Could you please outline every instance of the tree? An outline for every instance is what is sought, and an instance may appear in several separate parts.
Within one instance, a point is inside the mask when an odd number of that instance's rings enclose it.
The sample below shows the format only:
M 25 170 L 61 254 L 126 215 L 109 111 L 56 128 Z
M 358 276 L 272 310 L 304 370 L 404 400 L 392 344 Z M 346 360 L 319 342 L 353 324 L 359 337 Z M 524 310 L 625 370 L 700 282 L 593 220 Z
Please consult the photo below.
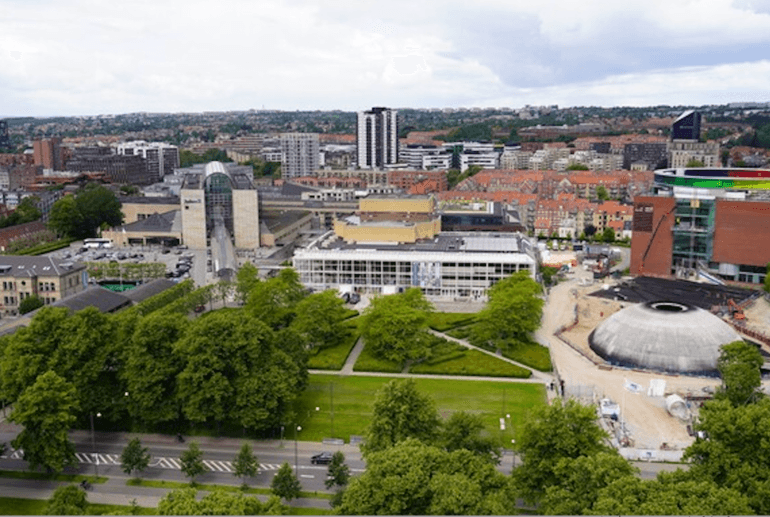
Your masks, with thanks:
M 593 224 L 589 224 L 584 227 L 584 232 L 586 237 L 591 238 L 596 234 L 597 230 L 597 229 Z
M 599 201 L 605 201 L 609 200 L 609 194 L 605 186 L 600 184 L 596 188 L 596 196 Z
M 337 345 L 349 335 L 349 327 L 343 324 L 347 312 L 344 306 L 344 302 L 333 289 L 319 293 L 311 294 L 297 303 L 296 308 L 296 316 L 290 326 L 302 336 L 309 347 L 322 348 Z
M 761 386 L 761 373 L 760 368 L 763 364 L 764 360 L 757 347 L 744 341 L 740 340 L 722 346 L 720 356 L 717 363 L 718 369 L 722 377 L 722 385 L 716 394 L 716 398 L 725 398 L 735 406 L 744 405 L 755 401 L 763 395 L 757 391 Z
M 443 423 L 438 441 L 439 445 L 449 452 L 462 449 L 467 450 L 495 464 L 499 463 L 501 452 L 492 437 L 484 435 L 484 424 L 480 415 L 460 411 L 452 414 L 447 421 Z
M 764 397 L 753 403 L 734 406 L 728 399 L 707 401 L 701 409 L 696 429 L 706 433 L 707 439 L 696 439 L 694 443 L 685 450 L 683 459 L 690 462 L 691 466 L 688 472 L 693 480 L 710 480 L 719 487 L 732 489 L 747 496 L 754 511 L 759 514 L 770 514 L 770 473 L 766 467 L 770 462 L 770 450 L 760 444 L 770 443 L 770 400 Z
M 234 468 L 233 475 L 242 478 L 242 482 L 245 487 L 246 483 L 246 477 L 253 477 L 258 473 L 259 465 L 251 447 L 248 443 L 244 443 L 241 448 L 238 454 L 234 459 L 232 463 Z
M 83 226 L 83 217 L 77 206 L 74 195 L 66 195 L 53 204 L 50 211 L 48 223 L 49 228 L 59 236 L 64 236 L 75 237 L 76 235 Z
M 383 450 L 409 438 L 414 438 L 429 444 L 435 438 L 439 429 L 440 420 L 433 400 L 428 396 L 421 393 L 417 390 L 416 383 L 411 379 L 397 379 L 389 382 L 376 393 L 373 406 L 373 412 L 366 435 L 366 441 L 363 447 L 364 454 Z
M 473 515 L 494 513 L 514 514 L 515 499 L 509 492 L 509 483 L 505 475 L 496 471 L 491 463 L 465 450 L 448 452 L 409 438 L 390 448 L 372 453 L 367 458 L 367 470 L 360 476 L 353 478 L 341 498 L 337 513 L 345 515 L 446 515 L 450 514 Z
M 540 298 L 541 288 L 529 275 L 528 271 L 520 271 L 494 284 L 488 291 L 488 301 L 485 307 L 479 312 L 473 330 L 474 335 L 479 341 L 492 343 L 510 340 L 517 342 L 526 342 L 530 340 L 530 334 L 539 328 L 542 315 L 543 300 Z
M 767 265 L 766 270 L 766 275 L 764 279 L 764 291 L 770 293 L 770 261 Z
M 660 473 L 657 480 L 643 480 L 633 476 L 624 476 L 612 482 L 606 487 L 601 489 L 590 513 L 601 515 L 691 515 L 746 515 L 754 513 L 746 497 L 735 490 L 717 487 L 712 481 L 691 479 L 679 471 L 671 474 Z
M 75 485 L 69 484 L 57 488 L 52 495 L 47 504 L 45 510 L 45 515 L 85 515 L 88 508 L 88 504 L 85 492 Z
M 274 477 L 271 483 L 271 489 L 273 494 L 288 501 L 299 497 L 301 493 L 301 485 L 291 466 L 286 462 L 284 462 Z
M 580 171 L 585 171 L 590 170 L 588 166 L 582 163 L 574 163 L 567 166 L 566 170 L 571 171 L 575 170 Z
M 105 187 L 97 184 L 89 184 L 74 197 L 66 196 L 53 204 L 49 218 L 49 227 L 58 234 L 74 238 L 81 238 L 94 237 L 97 231 L 102 225 L 117 226 L 123 223 L 123 216 L 120 203 L 114 193 Z
M 79 407 L 75 387 L 50 370 L 41 376 L 27 389 L 19 397 L 9 418 L 24 428 L 12 442 L 13 448 L 24 450 L 24 459 L 32 470 L 42 466 L 50 473 L 60 473 L 65 466 L 73 466 L 77 464 L 74 446 L 69 439 L 68 432 L 76 421 L 75 413 Z
M 335 486 L 340 487 L 345 487 L 349 483 L 350 477 L 350 469 L 345 463 L 345 455 L 340 451 L 336 451 L 332 456 L 331 461 L 328 466 L 328 474 L 325 483 L 326 488 L 330 489 Z
M 135 472 L 140 475 L 149 466 L 150 456 L 148 448 L 142 447 L 141 442 L 139 438 L 132 438 L 129 442 L 121 454 L 121 463 L 122 469 L 126 474 L 131 475 Z
M 512 474 L 515 484 L 525 500 L 535 503 L 540 501 L 550 486 L 559 486 L 559 462 L 564 459 L 573 459 L 583 456 L 592 456 L 602 452 L 612 452 L 604 442 L 607 434 L 597 425 L 595 410 L 591 407 L 581 405 L 571 398 L 565 404 L 556 399 L 552 405 L 539 407 L 532 411 L 519 430 L 516 445 L 516 449 L 523 462 Z
M 183 451 L 180 457 L 181 469 L 182 473 L 187 477 L 191 478 L 191 483 L 195 483 L 195 478 L 207 470 L 202 459 L 202 452 L 196 442 L 191 442 L 187 450 Z
M 249 262 L 247 262 L 241 266 L 236 274 L 235 290 L 237 298 L 241 304 L 245 304 L 247 302 L 249 295 L 253 289 L 260 281 L 257 268 Z
M 705 166 L 703 162 L 703 161 L 696 159 L 689 159 L 685 166 L 689 168 L 705 167 L 703 166 Z
M 610 451 L 588 456 L 582 456 L 575 458 L 563 458 L 556 464 L 554 471 L 558 483 L 548 487 L 540 504 L 540 509 L 543 514 L 562 515 L 572 514 L 577 515 L 585 514 L 599 498 L 600 491 L 618 479 L 635 476 L 636 469 L 615 451 Z
M 19 304 L 19 314 L 26 314 L 35 310 L 43 306 L 44 302 L 39 296 L 35 295 L 31 295 L 24 298 Z
M 289 326 L 294 317 L 296 304 L 305 297 L 306 293 L 295 270 L 287 268 L 280 271 L 279 275 L 266 281 L 257 283 L 251 291 L 247 305 L 247 310 L 271 327 L 277 329 Z
M 307 365 L 299 355 L 293 355 L 279 346 L 281 342 L 275 332 L 243 310 L 218 311 L 194 320 L 183 338 L 174 345 L 174 352 L 187 361 L 177 377 L 177 392 L 183 414 L 193 422 L 211 421 L 218 426 L 228 419 L 250 429 L 265 429 L 279 424 L 286 409 L 305 385 L 307 378 Z
M 375 356 L 400 363 L 410 359 L 417 359 L 429 357 L 429 341 L 427 331 L 427 318 L 433 307 L 418 288 L 411 288 L 398 294 L 375 297 L 365 311 L 363 316 L 362 333 L 367 349 Z
M 603 230 L 601 238 L 603 242 L 609 243 L 613 243 L 615 240 L 615 233 L 612 227 L 607 227 Z
M 255 497 L 245 497 L 243 493 L 235 493 L 222 490 L 215 490 L 198 501 L 197 496 L 197 490 L 193 488 L 182 488 L 170 492 L 160 500 L 157 510 L 159 515 L 284 515 L 287 510 L 277 497 L 271 497 L 263 503 Z
M 129 395 L 128 402 L 129 414 L 150 426 L 176 420 L 180 417 L 180 404 L 177 391 L 177 376 L 183 370 L 184 364 L 183 358 L 175 352 L 175 346 L 183 338 L 190 323 L 188 318 L 180 314 L 171 314 L 163 312 L 150 314 L 138 320 L 128 343 L 126 357 L 120 373 Z

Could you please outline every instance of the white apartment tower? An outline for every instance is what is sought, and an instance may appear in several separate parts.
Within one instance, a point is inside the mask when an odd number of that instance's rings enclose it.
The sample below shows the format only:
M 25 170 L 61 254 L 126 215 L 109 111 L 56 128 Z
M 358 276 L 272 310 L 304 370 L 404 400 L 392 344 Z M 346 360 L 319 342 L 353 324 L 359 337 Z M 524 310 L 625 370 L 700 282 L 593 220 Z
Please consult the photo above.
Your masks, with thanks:
M 382 107 L 374 107 L 369 111 L 359 112 L 357 119 L 357 163 L 359 168 L 366 169 L 381 169 L 388 165 L 398 163 L 399 151 L 397 116 L 397 111 Z
M 282 133 L 279 138 L 280 142 L 281 156 L 281 174 L 283 178 L 294 178 L 315 175 L 320 166 L 320 152 L 319 135 L 316 133 Z

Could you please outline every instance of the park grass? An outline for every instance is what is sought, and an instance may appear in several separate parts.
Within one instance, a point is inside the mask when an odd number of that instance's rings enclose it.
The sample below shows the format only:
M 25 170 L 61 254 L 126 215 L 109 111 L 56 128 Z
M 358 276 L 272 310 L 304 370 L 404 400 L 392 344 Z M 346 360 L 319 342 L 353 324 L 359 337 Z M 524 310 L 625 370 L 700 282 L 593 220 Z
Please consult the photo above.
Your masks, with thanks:
M 428 360 L 416 364 L 409 368 L 409 373 L 420 374 L 434 374 L 480 376 L 501 377 L 528 378 L 532 375 L 530 371 L 479 351 L 470 349 L 458 344 L 445 341 L 433 347 L 433 356 Z
M 47 500 L 28 499 L 9 497 L 0 497 L 0 515 L 43 515 L 47 504 Z
M 335 512 L 331 509 L 326 510 L 326 509 L 307 507 L 289 507 L 287 515 L 331 515 Z
M 107 483 L 108 478 L 101 476 L 97 477 L 88 475 L 72 474 L 60 474 L 52 475 L 45 473 L 25 471 L 9 470 L 0 470 L 0 477 L 7 478 L 20 479 L 69 482 L 80 482 L 86 480 L 93 484 Z
M 475 313 L 456 313 L 434 312 L 428 316 L 427 323 L 430 328 L 440 332 L 444 332 L 459 327 L 470 325 L 475 321 L 476 315 Z
M 495 352 L 498 348 L 501 349 L 503 356 L 540 371 L 547 372 L 552 371 L 552 366 L 549 349 L 533 341 L 527 342 L 502 342 L 491 345 L 475 342 L 472 331 L 472 325 L 459 327 L 449 330 L 446 334 L 459 339 L 465 340 L 477 347 L 486 349 L 490 351 Z
M 308 360 L 308 369 L 333 370 L 341 370 L 351 351 L 359 338 L 359 332 L 354 332 L 351 328 L 351 334 L 344 340 L 340 343 L 334 346 L 314 350 Z
M 368 347 L 365 346 L 358 358 L 353 368 L 354 371 L 365 372 L 396 373 L 400 373 L 403 369 L 403 365 L 394 361 L 378 358 L 371 354 Z
M 125 485 L 150 488 L 173 489 L 188 488 L 192 487 L 198 490 L 209 491 L 219 490 L 229 492 L 241 492 L 245 494 L 272 495 L 273 493 L 270 488 L 260 487 L 244 487 L 240 485 L 215 484 L 207 483 L 196 483 L 194 484 L 182 482 L 161 480 L 151 480 L 136 478 L 128 479 Z M 301 491 L 299 498 L 325 499 L 330 500 L 333 494 L 322 492 L 313 492 Z
M 369 423 L 376 391 L 393 378 L 383 377 L 332 376 L 321 374 L 311 374 L 307 388 L 295 403 L 294 409 L 300 420 L 298 423 L 302 428 L 297 437 L 305 441 L 320 441 L 327 437 L 339 438 L 349 441 L 351 436 L 363 436 Z M 496 381 L 427 379 L 418 377 L 414 379 L 419 390 L 433 399 L 443 419 L 458 411 L 469 411 L 480 415 L 490 436 L 499 436 L 502 444 L 509 444 L 525 415 L 531 409 L 546 403 L 545 386 L 539 383 L 517 383 Z M 511 415 L 504 432 L 499 431 L 499 418 Z
M 94 503 L 89 503 L 89 504 L 86 510 L 88 515 L 157 515 L 157 508 L 152 508 L 137 506 L 136 507 L 121 505 L 117 505 Z
M 7 497 L 0 497 L 0 515 L 44 515 L 48 501 L 39 499 L 30 499 Z M 108 514 L 131 515 L 134 508 L 129 506 L 89 503 L 86 510 L 88 515 L 103 515 Z M 157 514 L 157 508 L 135 507 L 139 515 L 153 515 Z

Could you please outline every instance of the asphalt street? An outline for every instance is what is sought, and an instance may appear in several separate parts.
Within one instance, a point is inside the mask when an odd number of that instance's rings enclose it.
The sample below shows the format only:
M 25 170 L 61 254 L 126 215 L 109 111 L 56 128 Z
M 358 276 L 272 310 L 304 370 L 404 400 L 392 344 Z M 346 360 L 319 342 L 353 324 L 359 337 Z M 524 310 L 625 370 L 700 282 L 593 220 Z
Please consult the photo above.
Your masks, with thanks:
M 73 431 L 71 437 L 76 446 L 79 463 L 75 468 L 67 469 L 65 473 L 93 475 L 97 473 L 109 478 L 108 482 L 94 485 L 88 493 L 89 502 L 128 505 L 134 500 L 141 506 L 154 507 L 169 490 L 125 485 L 129 478 L 120 467 L 119 455 L 132 437 L 139 437 L 145 447 L 149 448 L 152 457 L 150 466 L 143 475 L 143 479 L 189 482 L 179 469 L 179 456 L 189 445 L 190 439 L 180 444 L 174 436 L 151 434 L 106 433 L 98 432 L 94 434 L 95 456 L 91 444 L 91 433 L 87 431 Z M 300 481 L 304 491 L 328 492 L 323 485 L 328 467 L 321 465 L 311 465 L 310 458 L 313 454 L 326 450 L 333 451 L 342 450 L 353 475 L 359 475 L 365 468 L 358 446 L 348 445 L 330 445 L 314 442 L 296 442 L 292 440 L 276 441 L 249 441 L 260 464 L 260 473 L 247 481 L 251 487 L 268 487 L 273 476 L 282 463 L 287 462 L 293 466 L 296 456 Z M 197 478 L 197 482 L 238 486 L 242 482 L 232 474 L 232 461 L 244 440 L 229 438 L 198 437 L 197 441 L 203 452 L 204 461 L 209 470 Z M 0 477 L 0 496 L 47 499 L 61 482 L 10 479 Z M 20 459 L 20 453 L 11 449 L 0 460 L 1 470 L 27 470 L 26 462 Z M 681 465 L 654 463 L 635 463 L 640 469 L 642 478 L 654 478 L 660 470 L 673 471 Z M 328 499 L 307 498 L 290 502 L 292 506 L 328 508 Z M 3 422 L 0 426 L 0 440 L 9 442 L 18 431 L 17 427 Z M 510 453 L 503 457 L 499 470 L 507 474 L 511 472 L 514 458 Z

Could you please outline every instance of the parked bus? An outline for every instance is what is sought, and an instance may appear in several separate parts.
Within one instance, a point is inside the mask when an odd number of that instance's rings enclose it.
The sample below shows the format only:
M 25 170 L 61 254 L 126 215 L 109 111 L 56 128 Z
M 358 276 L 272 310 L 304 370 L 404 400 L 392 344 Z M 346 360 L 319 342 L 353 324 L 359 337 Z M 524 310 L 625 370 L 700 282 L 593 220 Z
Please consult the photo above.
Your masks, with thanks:
M 84 240 L 84 247 L 90 249 L 111 248 L 113 247 L 113 243 L 111 239 L 103 238 L 89 238 Z

